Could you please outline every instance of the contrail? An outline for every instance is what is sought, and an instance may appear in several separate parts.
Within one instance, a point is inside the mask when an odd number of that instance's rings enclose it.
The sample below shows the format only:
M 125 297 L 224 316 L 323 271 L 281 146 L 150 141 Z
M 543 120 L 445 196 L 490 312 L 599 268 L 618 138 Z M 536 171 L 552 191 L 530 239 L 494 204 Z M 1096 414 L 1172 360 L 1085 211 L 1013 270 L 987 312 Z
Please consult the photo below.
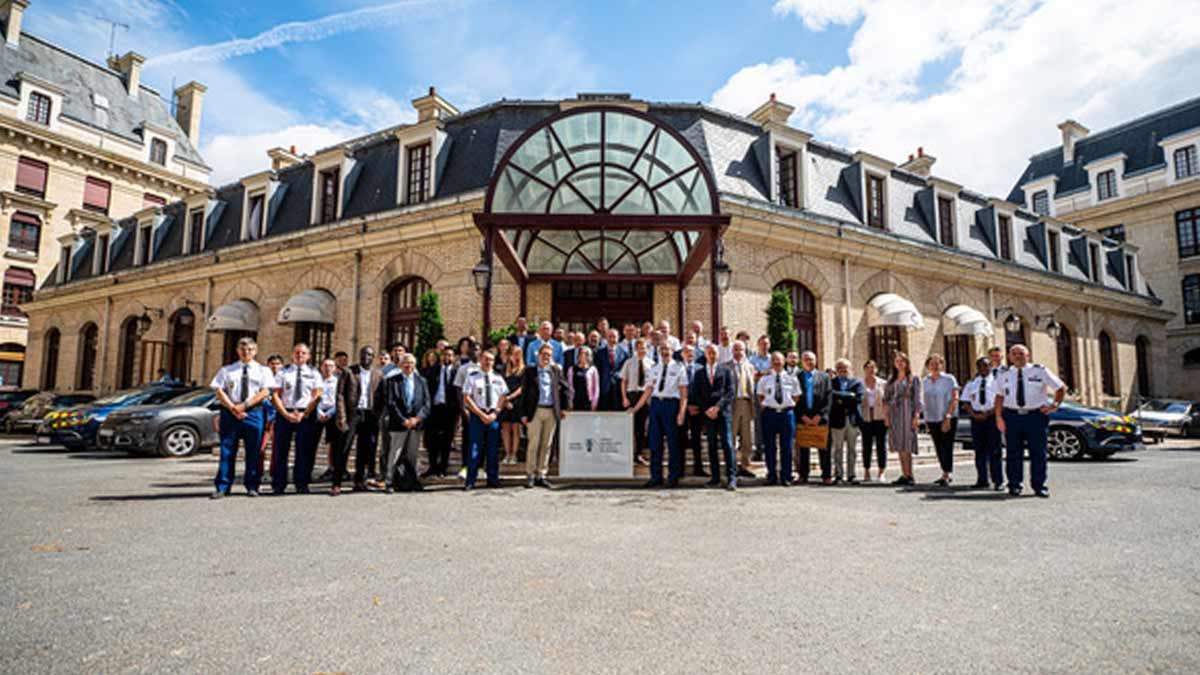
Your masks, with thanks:
M 316 41 L 348 32 L 391 25 L 430 14 L 434 10 L 443 10 L 462 3 L 458 0 L 404 0 L 329 15 L 314 20 L 283 23 L 249 38 L 241 38 L 193 47 L 153 57 L 147 61 L 147 67 L 156 67 L 184 62 L 215 62 L 253 53 L 290 43 Z

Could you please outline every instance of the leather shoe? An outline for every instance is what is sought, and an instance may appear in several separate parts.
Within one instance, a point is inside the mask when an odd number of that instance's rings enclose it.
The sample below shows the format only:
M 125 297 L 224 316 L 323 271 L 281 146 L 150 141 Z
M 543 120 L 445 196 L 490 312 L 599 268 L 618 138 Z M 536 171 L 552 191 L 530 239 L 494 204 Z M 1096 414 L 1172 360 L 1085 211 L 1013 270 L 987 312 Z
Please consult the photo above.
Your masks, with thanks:
M 498 489 L 502 487 L 501 483 L 498 481 L 488 481 L 486 484 L 487 488 Z
M 341 495 L 341 488 L 337 486 L 332 486 L 329 493 L 331 497 L 335 497 Z
M 530 475 L 527 479 L 525 486 L 526 489 L 530 489 L 534 487 L 537 483 L 536 479 Z
M 1005 489 L 1003 485 L 1001 484 L 997 484 L 992 487 L 992 489 L 996 492 L 1000 492 L 1004 490 Z
M 384 489 L 385 494 L 394 494 L 395 491 L 393 487 L 389 486 Z
M 227 493 L 221 490 L 216 490 L 210 495 L 210 499 L 216 500 L 224 498 Z
M 695 467 L 693 471 L 693 477 L 703 477 L 707 478 L 709 475 L 703 468 L 699 467 Z
M 679 483 L 678 479 L 671 479 L 666 482 L 665 488 L 669 489 L 673 489 L 678 487 Z
M 1021 488 L 1011 487 L 1008 490 L 1010 496 L 1020 496 L 1022 491 L 1021 492 Z
M 725 486 L 725 490 L 732 492 L 736 491 L 737 489 L 736 484 L 734 483 L 729 483 Z
M 364 492 L 368 491 L 367 485 L 362 482 L 355 482 L 353 485 L 352 491 L 357 492 Z
M 768 476 L 762 485 L 769 486 L 773 486 L 778 485 L 778 479 L 774 476 Z
M 791 480 L 781 480 L 779 484 L 783 487 L 789 487 L 793 484 Z
M 247 490 L 246 496 L 249 497 L 254 498 L 259 496 L 259 491 L 256 489 L 250 489 L 252 490 Z
M 978 481 L 971 486 L 971 487 L 976 489 L 981 488 L 988 488 L 990 484 L 985 481 Z
M 756 478 L 757 476 L 755 473 L 744 467 L 739 467 L 736 473 L 737 477 L 742 478 Z
M 1045 488 L 1042 488 L 1035 491 L 1035 495 L 1040 498 L 1049 498 L 1050 496 L 1049 490 Z
M 648 480 L 642 487 L 647 489 L 651 488 L 662 487 L 663 484 L 661 480 Z
M 705 486 L 711 488 L 715 487 L 719 487 L 720 483 L 719 479 L 713 478 L 705 483 Z

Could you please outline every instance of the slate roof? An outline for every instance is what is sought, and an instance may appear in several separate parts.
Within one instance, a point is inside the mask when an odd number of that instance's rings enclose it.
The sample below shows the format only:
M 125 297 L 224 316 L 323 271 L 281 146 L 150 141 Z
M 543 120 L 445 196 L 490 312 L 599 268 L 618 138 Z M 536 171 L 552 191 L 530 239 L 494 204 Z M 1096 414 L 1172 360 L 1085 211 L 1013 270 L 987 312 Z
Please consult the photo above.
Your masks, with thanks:
M 806 209 L 802 210 L 770 204 L 770 163 L 768 138 L 758 123 L 698 104 L 651 103 L 649 113 L 684 136 L 712 172 L 720 195 L 868 231 L 875 235 L 942 248 L 937 238 L 935 193 L 927 178 L 894 168 L 887 177 L 886 232 L 865 227 L 865 201 L 860 189 L 863 167 L 848 151 L 811 140 L 808 145 Z M 437 173 L 437 200 L 485 189 L 505 151 L 527 130 L 559 110 L 559 101 L 500 101 L 445 119 L 444 128 L 448 143 Z M 981 260 L 1014 265 L 1048 274 L 1046 224 L 1033 215 L 1017 209 L 1012 218 L 1012 261 L 999 261 L 996 210 L 983 195 L 963 189 L 956 200 L 954 252 Z M 352 157 L 342 191 L 344 220 L 396 208 L 400 149 L 392 127 L 342 144 Z M 310 160 L 276 172 L 279 183 L 268 214 L 268 237 L 309 229 L 314 166 Z M 239 244 L 244 189 L 240 182 L 216 188 L 205 251 L 212 251 Z M 180 256 L 185 215 L 182 204 L 172 204 L 163 211 L 168 215 L 155 262 Z M 131 267 L 134 221 L 120 223 L 130 234 L 121 242 L 114 240 L 112 271 Z M 1110 268 L 1101 278 L 1102 286 L 1124 291 L 1123 273 Z M 1065 260 L 1060 275 L 1087 282 L 1087 270 Z M 1072 230 L 1063 232 L 1061 246 L 1065 258 L 1077 233 Z M 81 267 L 75 278 L 85 278 L 91 272 Z
M 1125 176 L 1165 166 L 1164 150 L 1157 144 L 1164 138 L 1191 129 L 1200 128 L 1200 96 L 1154 112 L 1076 141 L 1073 162 L 1064 166 L 1061 145 L 1033 156 L 1009 193 L 1008 201 L 1025 204 L 1025 195 L 1020 186 L 1038 178 L 1055 175 L 1058 179 L 1056 195 L 1067 194 L 1088 186 L 1088 176 L 1083 167 L 1091 161 L 1120 153 L 1126 153 Z
M 20 88 L 19 73 L 26 73 L 56 86 L 64 90 L 62 116 L 91 127 L 99 129 L 137 143 L 143 143 L 141 128 L 143 120 L 171 131 L 176 145 L 175 155 L 194 164 L 207 167 L 203 159 L 171 114 L 168 105 L 155 90 L 142 85 L 136 98 L 128 96 L 123 76 L 118 72 L 80 57 L 28 33 L 22 33 L 18 48 L 8 47 L 0 50 L 0 94 L 19 100 Z M 107 110 L 95 106 L 94 94 L 107 99 Z

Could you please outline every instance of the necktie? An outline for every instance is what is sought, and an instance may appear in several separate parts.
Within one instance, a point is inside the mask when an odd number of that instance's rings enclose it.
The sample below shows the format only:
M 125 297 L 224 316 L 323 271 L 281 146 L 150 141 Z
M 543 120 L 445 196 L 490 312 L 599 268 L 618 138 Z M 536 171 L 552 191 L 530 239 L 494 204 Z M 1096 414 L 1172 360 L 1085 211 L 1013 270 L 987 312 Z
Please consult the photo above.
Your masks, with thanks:
M 244 364 L 243 366 L 240 385 L 240 398 L 239 403 L 245 403 L 249 397 L 248 391 L 249 385 L 248 364 Z
M 747 378 L 744 364 L 738 364 L 739 380 L 739 397 L 744 397 L 748 396 L 747 389 Z
M 980 406 L 985 405 L 985 396 L 986 384 L 982 377 L 979 381 L 979 390 L 978 399 Z
M 710 386 L 711 387 L 713 383 L 714 376 L 714 372 L 712 367 L 711 367 L 709 368 L 708 369 L 708 379 Z
M 665 378 L 667 373 L 668 367 L 667 363 L 662 364 L 658 389 L 660 393 L 664 391 L 665 383 Z
M 1017 368 L 1017 382 L 1016 387 L 1017 391 L 1016 396 L 1016 400 L 1018 408 L 1024 408 L 1026 404 L 1026 400 L 1024 384 L 1023 368 Z
M 782 404 L 783 400 L 783 393 L 781 377 L 781 373 L 776 373 L 775 392 L 775 399 L 777 404 Z
M 293 406 L 297 408 L 300 400 L 301 384 L 301 367 L 296 366 L 296 374 L 293 392 L 292 400 Z
M 609 349 L 608 351 L 610 366 L 615 366 L 615 353 L 613 349 Z
M 485 410 L 491 411 L 492 406 L 492 392 L 490 374 L 484 373 L 485 387 Z
M 638 366 L 638 389 L 644 388 L 645 380 L 644 361 L 642 359 L 638 359 L 637 368 Z

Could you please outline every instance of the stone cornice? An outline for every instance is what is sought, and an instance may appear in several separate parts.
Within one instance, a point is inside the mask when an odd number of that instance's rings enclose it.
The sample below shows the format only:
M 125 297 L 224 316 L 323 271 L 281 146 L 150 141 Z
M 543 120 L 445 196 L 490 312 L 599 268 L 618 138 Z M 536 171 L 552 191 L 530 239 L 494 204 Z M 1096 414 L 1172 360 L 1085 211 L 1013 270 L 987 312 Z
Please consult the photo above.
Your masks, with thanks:
M 35 196 L 13 191 L 4 190 L 0 192 L 0 203 L 6 212 L 13 207 L 42 212 L 43 217 L 59 205 Z

